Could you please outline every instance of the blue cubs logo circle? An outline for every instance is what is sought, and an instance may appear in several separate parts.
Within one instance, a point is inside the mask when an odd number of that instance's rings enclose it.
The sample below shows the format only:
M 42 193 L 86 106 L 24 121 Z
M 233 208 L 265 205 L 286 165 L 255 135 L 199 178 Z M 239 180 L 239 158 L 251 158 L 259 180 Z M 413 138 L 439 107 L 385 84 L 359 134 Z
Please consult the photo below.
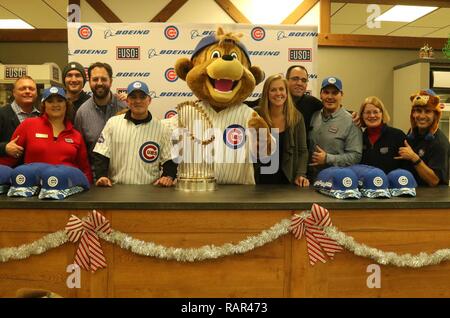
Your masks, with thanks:
M 178 77 L 174 69 L 175 68 L 170 68 L 166 70 L 164 75 L 166 80 L 170 82 L 174 82 L 177 81 Z
M 245 128 L 240 125 L 234 124 L 229 126 L 228 126 L 225 130 L 223 134 L 224 143 L 230 148 L 235 149 L 237 149 L 241 147 L 245 144 L 246 138 L 245 132 Z
M 254 27 L 251 31 L 251 37 L 256 41 L 260 41 L 264 39 L 266 34 L 264 29 L 261 27 Z
M 145 143 L 140 147 L 139 151 L 139 155 L 142 160 L 147 163 L 151 163 L 155 162 L 158 158 L 159 156 L 160 148 L 158 144 L 154 142 L 150 141 Z
M 168 26 L 167 26 L 164 31 L 164 34 L 167 39 L 172 40 L 176 39 L 179 35 L 179 31 L 178 28 L 172 25 Z
M 170 110 L 166 112 L 164 116 L 165 120 L 166 119 L 173 117 L 177 115 L 177 112 L 174 110 Z
M 83 25 L 78 28 L 78 36 L 82 39 L 86 40 L 90 38 L 91 37 L 93 33 L 92 28 L 87 25 Z

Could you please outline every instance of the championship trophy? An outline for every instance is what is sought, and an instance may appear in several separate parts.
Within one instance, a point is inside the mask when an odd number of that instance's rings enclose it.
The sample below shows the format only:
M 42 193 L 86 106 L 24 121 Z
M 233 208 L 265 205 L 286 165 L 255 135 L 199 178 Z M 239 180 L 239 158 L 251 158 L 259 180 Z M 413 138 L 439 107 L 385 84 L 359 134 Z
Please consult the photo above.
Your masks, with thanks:
M 214 135 L 212 122 L 202 107 L 198 102 L 188 101 L 177 105 L 178 121 L 178 127 L 183 132 L 177 141 L 181 149 L 180 155 L 182 159 L 178 165 L 178 169 L 176 189 L 186 191 L 211 191 L 216 190 L 216 183 L 214 171 L 214 162 L 213 158 L 214 154 L 213 143 L 215 138 Z

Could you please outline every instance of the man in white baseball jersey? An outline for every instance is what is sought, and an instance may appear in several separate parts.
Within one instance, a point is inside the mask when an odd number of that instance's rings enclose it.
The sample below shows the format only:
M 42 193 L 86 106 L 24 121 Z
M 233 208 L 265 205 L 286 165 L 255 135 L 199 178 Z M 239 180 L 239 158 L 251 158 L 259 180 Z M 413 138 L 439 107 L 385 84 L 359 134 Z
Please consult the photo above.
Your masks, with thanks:
M 170 132 L 158 119 L 154 118 L 148 110 L 151 100 L 148 87 L 144 82 L 136 81 L 129 85 L 127 89 L 129 109 L 126 113 L 109 118 L 94 148 L 94 169 L 98 178 L 96 186 L 111 186 L 115 183 L 122 184 L 151 184 L 166 186 L 172 186 L 176 175 L 177 166 L 171 159 L 170 152 L 171 148 L 170 137 Z M 160 169 L 161 164 L 162 165 L 162 175 Z

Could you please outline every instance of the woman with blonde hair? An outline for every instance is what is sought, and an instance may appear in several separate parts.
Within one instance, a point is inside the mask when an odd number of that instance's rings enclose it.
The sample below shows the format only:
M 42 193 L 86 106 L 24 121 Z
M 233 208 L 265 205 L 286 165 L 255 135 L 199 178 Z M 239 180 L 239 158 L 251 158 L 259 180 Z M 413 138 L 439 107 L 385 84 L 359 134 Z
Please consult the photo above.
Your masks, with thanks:
M 268 184 L 285 184 L 292 183 L 301 187 L 305 187 L 309 186 L 309 181 L 306 177 L 308 157 L 305 126 L 304 120 L 301 114 L 295 107 L 288 89 L 288 82 L 280 73 L 267 78 L 264 84 L 262 95 L 259 104 L 255 109 L 259 114 L 267 123 L 269 127 L 278 129 L 279 134 L 278 147 L 274 155 L 278 160 L 279 164 L 276 172 L 272 174 L 265 174 L 261 173 L 261 163 L 255 169 L 255 178 L 257 183 Z
M 383 103 L 378 97 L 370 96 L 365 99 L 360 108 L 359 113 L 361 121 L 361 127 L 365 128 L 363 135 L 363 151 L 361 163 L 367 165 L 374 166 L 381 169 L 386 173 L 398 168 L 405 168 L 405 160 L 399 160 L 394 158 L 398 156 L 399 148 L 403 147 L 406 136 L 400 129 L 394 128 L 387 125 L 390 120 L 390 117 Z

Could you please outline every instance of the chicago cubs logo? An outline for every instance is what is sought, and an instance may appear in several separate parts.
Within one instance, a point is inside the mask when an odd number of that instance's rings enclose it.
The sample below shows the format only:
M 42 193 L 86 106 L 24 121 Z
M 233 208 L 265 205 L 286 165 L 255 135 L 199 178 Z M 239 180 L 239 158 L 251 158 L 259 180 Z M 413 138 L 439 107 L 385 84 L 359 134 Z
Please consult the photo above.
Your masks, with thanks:
M 174 110 L 170 110 L 166 112 L 164 116 L 165 120 L 166 119 L 173 117 L 177 115 L 177 112 Z
M 170 68 L 166 70 L 164 75 L 166 80 L 170 82 L 174 82 L 177 81 L 178 78 L 176 73 L 174 69 L 175 68 Z
M 408 179 L 406 176 L 401 176 L 398 178 L 398 182 L 401 186 L 405 186 L 407 185 L 409 180 Z
M 48 185 L 51 187 L 56 187 L 58 184 L 58 178 L 54 176 L 50 176 L 47 181 Z
M 382 178 L 377 176 L 377 178 L 376 176 L 373 180 L 373 184 L 377 187 L 381 187 L 383 184 L 383 180 Z
M 79 27 L 78 32 L 78 36 L 82 39 L 86 40 L 90 38 L 91 37 L 93 33 L 92 28 L 87 25 L 83 25 Z
M 223 138 L 225 143 L 228 147 L 233 149 L 237 149 L 243 146 L 246 140 L 245 131 L 245 130 L 242 126 L 235 124 L 228 126 L 225 130 L 223 134 Z
M 140 147 L 139 151 L 139 155 L 142 160 L 147 163 L 152 163 L 154 162 L 158 159 L 159 155 L 160 148 L 158 144 L 154 142 L 150 141 L 145 143 Z
M 167 39 L 172 40 L 176 39 L 179 35 L 179 31 L 178 28 L 172 25 L 171 26 L 167 26 L 164 31 L 164 34 Z
M 266 34 L 265 35 L 265 30 L 261 27 L 256 27 L 251 30 L 251 37 L 256 41 L 260 41 L 264 39 Z
M 352 179 L 349 177 L 345 177 L 342 181 L 343 186 L 347 188 L 351 187 L 352 185 Z
M 22 174 L 18 174 L 20 175 L 17 175 L 15 180 L 18 186 L 19 185 L 23 185 L 26 181 L 26 177 Z

